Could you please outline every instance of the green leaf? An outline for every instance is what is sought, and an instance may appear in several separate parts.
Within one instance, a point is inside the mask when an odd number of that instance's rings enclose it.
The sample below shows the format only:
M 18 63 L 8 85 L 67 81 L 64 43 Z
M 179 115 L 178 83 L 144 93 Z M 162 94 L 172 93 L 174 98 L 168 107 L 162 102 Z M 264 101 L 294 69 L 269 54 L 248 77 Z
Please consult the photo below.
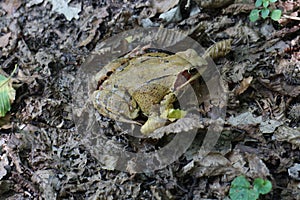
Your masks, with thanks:
M 7 112 L 10 111 L 11 107 L 11 103 L 14 101 L 15 97 L 15 91 L 13 87 L 12 88 L 11 78 L 12 74 L 9 78 L 4 77 L 6 76 L 0 75 L 0 117 L 4 117 Z M 16 68 L 16 66 L 14 70 L 12 73 L 13 74 L 15 72 Z
M 270 192 L 272 188 L 272 183 L 268 180 L 263 180 L 262 178 L 259 178 L 255 179 L 253 184 L 254 186 L 253 185 L 254 191 L 255 189 L 258 193 L 262 194 L 266 194 Z
M 262 4 L 262 0 L 256 0 L 255 5 L 255 7 L 260 7 Z
M 263 3 L 263 7 L 266 8 L 269 6 L 269 1 L 264 1 Z
M 263 19 L 266 19 L 268 16 L 270 12 L 269 9 L 265 8 L 261 10 L 261 15 Z
M 277 0 L 268 0 L 272 3 L 278 2 L 277 1 Z
M 259 195 L 259 194 L 257 191 L 250 188 L 251 186 L 248 180 L 243 176 L 238 176 L 232 181 L 231 186 L 229 193 L 230 198 L 233 200 L 254 200 L 258 199 Z
M 256 9 L 252 10 L 249 16 L 250 21 L 253 22 L 257 21 L 259 18 L 259 14 L 260 10 Z
M 229 195 L 231 199 L 232 200 L 257 200 L 259 196 L 259 193 L 258 193 L 252 189 L 238 188 L 230 188 Z
M 276 9 L 272 11 L 270 16 L 272 20 L 277 21 L 281 18 L 282 11 L 278 9 Z
M 184 117 L 187 113 L 188 112 L 178 109 L 170 109 L 168 113 L 168 119 L 179 119 Z
M 237 187 L 250 188 L 250 185 L 249 181 L 244 177 L 246 176 L 242 176 L 242 175 L 237 177 L 232 181 L 231 186 L 232 187 Z

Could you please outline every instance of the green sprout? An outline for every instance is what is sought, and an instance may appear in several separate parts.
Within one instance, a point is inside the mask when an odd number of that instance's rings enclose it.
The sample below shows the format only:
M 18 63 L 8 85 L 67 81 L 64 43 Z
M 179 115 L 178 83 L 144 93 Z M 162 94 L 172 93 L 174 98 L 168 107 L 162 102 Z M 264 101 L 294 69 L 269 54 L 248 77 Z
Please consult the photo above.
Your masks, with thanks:
M 265 19 L 270 15 L 271 19 L 275 21 L 277 21 L 280 19 L 282 12 L 282 11 L 278 9 L 273 9 L 275 10 L 270 11 L 269 7 L 270 3 L 274 3 L 278 1 L 276 0 L 256 0 L 255 5 L 256 8 L 261 8 L 259 9 L 253 9 L 249 15 L 250 21 L 254 22 L 258 20 L 261 14 L 261 16 L 264 20 Z
M 272 188 L 272 184 L 269 180 L 265 180 L 261 178 L 256 178 L 253 183 L 253 187 L 252 188 L 250 183 L 243 175 L 237 177 L 232 181 L 229 193 L 231 200 L 256 200 L 258 199 L 260 194 L 266 194 L 270 192 Z

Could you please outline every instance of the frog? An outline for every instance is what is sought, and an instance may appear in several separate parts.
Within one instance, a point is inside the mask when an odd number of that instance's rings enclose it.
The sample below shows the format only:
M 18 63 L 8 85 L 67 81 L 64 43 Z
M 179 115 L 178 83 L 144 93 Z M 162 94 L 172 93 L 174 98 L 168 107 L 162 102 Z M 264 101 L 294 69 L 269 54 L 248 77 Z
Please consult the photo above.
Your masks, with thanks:
M 141 126 L 140 130 L 143 135 L 148 135 L 157 129 L 163 127 L 169 122 L 168 114 L 173 108 L 179 92 L 185 89 L 187 85 L 199 78 L 207 68 L 208 64 L 206 60 L 202 57 L 193 49 L 187 49 L 187 50 L 174 53 L 163 51 L 159 51 L 155 52 L 151 51 L 142 53 L 133 57 L 125 56 L 114 60 L 103 67 L 94 77 L 94 81 L 98 81 L 98 86 L 92 95 L 92 99 L 94 106 L 100 114 L 111 119 L 122 122 L 136 124 Z M 142 115 L 148 117 L 144 124 L 135 120 Z

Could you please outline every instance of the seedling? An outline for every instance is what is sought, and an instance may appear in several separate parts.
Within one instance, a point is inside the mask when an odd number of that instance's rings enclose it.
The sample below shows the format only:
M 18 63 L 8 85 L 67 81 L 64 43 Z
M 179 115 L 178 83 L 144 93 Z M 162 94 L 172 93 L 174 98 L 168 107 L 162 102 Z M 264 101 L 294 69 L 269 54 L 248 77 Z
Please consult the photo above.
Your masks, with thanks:
M 272 188 L 272 184 L 269 180 L 265 180 L 261 178 L 256 178 L 253 183 L 253 186 L 251 186 L 250 182 L 243 176 L 242 175 L 237 177 L 232 181 L 229 193 L 231 200 L 256 200 L 258 199 L 260 194 L 266 194 L 270 192 Z
M 13 87 L 12 86 L 11 78 L 17 68 L 17 66 L 16 65 L 12 73 L 9 77 L 6 77 L 0 74 L 0 117 L 4 117 L 9 110 L 10 112 L 11 107 L 11 103 L 14 101 L 15 97 L 15 93 L 16 93 Z
M 282 12 L 281 10 L 277 9 L 275 9 L 271 11 L 269 7 L 270 3 L 274 3 L 278 1 L 276 0 L 256 0 L 255 5 L 255 6 L 257 9 L 252 10 L 249 16 L 250 20 L 250 21 L 254 22 L 258 20 L 260 16 L 264 19 L 266 19 L 270 14 L 271 19 L 275 21 L 277 21 L 280 19 Z

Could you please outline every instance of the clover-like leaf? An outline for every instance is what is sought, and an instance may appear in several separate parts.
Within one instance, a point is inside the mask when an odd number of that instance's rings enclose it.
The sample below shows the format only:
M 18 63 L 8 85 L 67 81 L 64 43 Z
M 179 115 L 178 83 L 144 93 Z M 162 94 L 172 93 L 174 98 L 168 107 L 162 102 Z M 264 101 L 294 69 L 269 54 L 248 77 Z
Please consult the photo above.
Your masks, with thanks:
M 272 20 L 277 21 L 281 18 L 282 11 L 278 9 L 276 9 L 272 11 L 270 16 Z
M 258 193 L 262 194 L 266 194 L 270 192 L 272 188 L 272 184 L 269 180 L 265 180 L 261 178 L 256 178 L 253 183 L 254 187 L 253 185 L 254 191 L 255 189 Z
M 277 0 L 268 0 L 272 3 L 278 2 L 277 1 Z
M 260 11 L 261 10 L 256 9 L 252 10 L 249 16 L 251 22 L 254 22 L 258 20 L 259 19 L 259 15 Z
M 231 186 L 229 193 L 231 199 L 234 200 L 255 200 L 258 198 L 259 194 L 258 192 L 250 188 L 251 186 L 248 180 L 243 176 L 238 176 L 232 181 Z
M 261 15 L 263 19 L 266 19 L 268 16 L 270 12 L 269 9 L 265 8 L 261 10 Z
M 259 193 L 258 193 L 252 189 L 240 188 L 230 188 L 230 193 L 229 193 L 231 200 L 257 200 L 259 196 Z
M 0 75 L 0 117 L 4 117 L 9 110 L 10 112 L 11 107 L 11 103 L 14 101 L 15 97 L 15 91 L 13 87 L 12 88 L 11 77 L 8 77 L 8 78 L 2 75 Z M 12 75 L 14 73 L 13 71 Z M 15 71 L 16 67 L 14 70 Z
M 246 176 L 242 176 L 242 175 L 237 177 L 232 181 L 231 186 L 232 187 L 239 187 L 250 188 L 250 184 L 249 181 L 244 177 Z
M 263 7 L 266 8 L 269 6 L 269 0 L 265 1 L 263 1 Z
M 252 187 L 248 180 L 243 176 L 238 176 L 232 181 L 229 193 L 231 200 L 256 200 L 258 199 L 260 194 L 266 194 L 270 192 L 272 188 L 272 185 L 270 181 L 259 178 L 255 179 L 254 183 L 253 184 L 253 189 Z
M 262 4 L 262 0 L 256 0 L 255 5 L 256 7 L 260 7 Z

